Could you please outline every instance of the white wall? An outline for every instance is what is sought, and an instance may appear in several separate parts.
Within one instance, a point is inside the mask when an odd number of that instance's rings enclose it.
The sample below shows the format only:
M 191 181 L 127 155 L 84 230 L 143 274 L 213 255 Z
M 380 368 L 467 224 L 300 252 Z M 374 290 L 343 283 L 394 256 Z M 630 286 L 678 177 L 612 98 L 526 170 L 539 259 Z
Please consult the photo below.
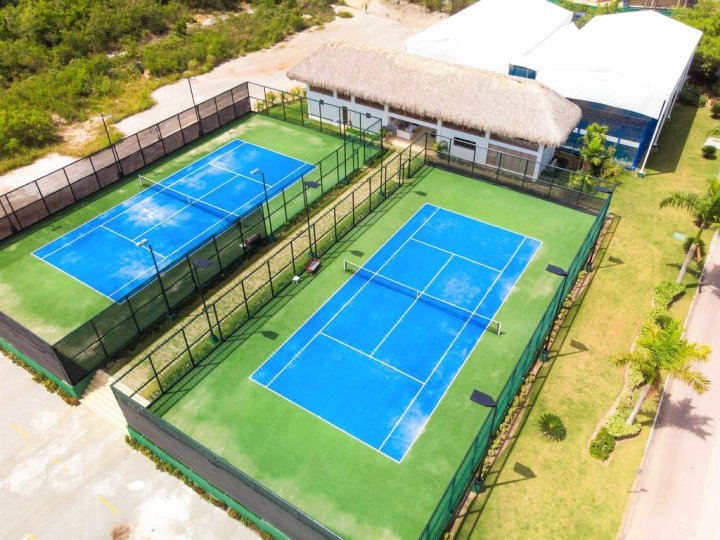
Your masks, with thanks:
M 383 110 L 373 108 L 335 97 L 336 93 L 333 97 L 313 91 L 310 86 L 307 93 L 308 115 L 314 119 L 319 119 L 321 108 L 323 121 L 336 123 L 342 119 L 342 107 L 347 107 L 348 111 L 348 123 L 354 127 L 370 130 L 377 132 L 387 123 L 387 113 Z M 373 118 L 366 118 L 368 112 Z M 381 119 L 381 123 L 377 123 L 377 118 Z M 320 99 L 325 103 L 320 105 Z

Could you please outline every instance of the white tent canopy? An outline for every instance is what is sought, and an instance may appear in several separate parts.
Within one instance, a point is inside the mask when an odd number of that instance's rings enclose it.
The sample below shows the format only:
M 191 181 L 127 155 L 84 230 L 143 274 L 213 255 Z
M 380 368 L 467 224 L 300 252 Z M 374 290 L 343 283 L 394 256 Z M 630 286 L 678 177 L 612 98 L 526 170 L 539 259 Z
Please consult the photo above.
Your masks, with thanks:
M 483 0 L 448 18 L 405 41 L 405 51 L 409 53 L 507 74 L 512 59 L 526 54 L 558 29 L 572 22 L 572 12 L 543 0 Z
M 659 118 L 664 106 L 668 105 L 674 93 L 681 83 L 699 40 L 701 32 L 653 11 L 634 12 L 600 16 L 594 18 L 579 31 L 572 25 L 558 30 L 553 36 L 525 55 L 514 57 L 511 63 L 536 70 L 536 79 L 566 97 L 633 111 L 654 118 Z

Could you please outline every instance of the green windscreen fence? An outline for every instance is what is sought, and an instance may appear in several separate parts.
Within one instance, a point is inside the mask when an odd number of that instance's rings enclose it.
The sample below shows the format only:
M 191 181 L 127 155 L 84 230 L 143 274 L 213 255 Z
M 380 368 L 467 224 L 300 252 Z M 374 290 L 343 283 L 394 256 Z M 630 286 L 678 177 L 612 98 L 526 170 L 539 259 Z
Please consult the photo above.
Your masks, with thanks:
M 58 357 L 68 367 L 69 383 L 74 384 L 103 365 L 167 315 L 168 310 L 163 293 L 164 288 L 170 307 L 174 308 L 199 295 L 199 290 L 218 279 L 249 256 L 264 240 L 287 226 L 292 226 L 308 207 L 341 184 L 347 183 L 365 165 L 383 152 L 379 131 L 379 119 L 366 118 L 370 131 L 349 130 L 323 131 L 342 139 L 342 144 L 333 152 L 315 164 L 315 168 L 284 189 L 267 203 L 260 203 L 250 212 L 211 237 L 206 243 L 142 288 L 120 302 L 113 304 L 52 345 Z M 282 97 L 286 106 L 307 110 L 306 98 L 273 90 Z M 202 258 L 212 262 L 207 268 L 194 270 L 190 262 L 194 258 Z M 300 123 L 311 129 L 320 129 L 317 123 L 301 119 Z M 273 280 L 266 280 L 268 288 L 278 279 L 278 273 L 273 271 Z M 286 269 L 280 278 L 285 279 L 291 270 Z M 297 119 L 279 116 L 293 123 Z M 260 86 L 269 94 L 270 90 Z
M 527 374 L 538 356 L 558 314 L 567 296 L 571 290 L 579 274 L 584 268 L 598 239 L 607 215 L 612 196 L 608 196 L 602 202 L 595 220 L 568 270 L 568 275 L 557 290 L 516 364 L 514 369 L 496 400 L 497 406 L 497 414 L 489 416 L 481 426 L 421 534 L 419 538 L 430 540 L 440 538 L 449 524 L 458 506 L 470 488 L 482 464 L 493 436 L 508 410 L 513 399 L 519 390 Z M 491 421 L 495 418 L 495 424 Z

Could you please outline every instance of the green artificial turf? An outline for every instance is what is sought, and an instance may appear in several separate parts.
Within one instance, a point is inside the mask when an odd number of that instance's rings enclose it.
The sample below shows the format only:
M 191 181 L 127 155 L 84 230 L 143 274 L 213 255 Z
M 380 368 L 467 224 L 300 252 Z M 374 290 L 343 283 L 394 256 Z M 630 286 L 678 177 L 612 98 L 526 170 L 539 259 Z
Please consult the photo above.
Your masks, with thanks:
M 718 161 L 702 159 L 700 149 L 714 124 L 709 110 L 676 105 L 649 162 L 646 178 L 626 177 L 615 193 L 611 210 L 616 217 L 604 256 L 597 259 L 599 269 L 580 305 L 573 309 L 573 324 L 541 371 L 525 424 L 488 475 L 485 492 L 471 504 L 458 535 L 459 539 L 551 538 L 616 539 L 641 461 L 656 406 L 656 399 L 648 400 L 637 419 L 643 427 L 640 436 L 619 442 L 608 463 L 600 463 L 587 453 L 591 437 L 622 389 L 624 370 L 614 364 L 613 357 L 630 349 L 651 307 L 654 287 L 662 280 L 674 281 L 683 258 L 682 243 L 673 233 L 693 234 L 696 230 L 689 215 L 677 209 L 659 209 L 659 202 L 675 190 L 703 192 L 708 178 L 718 172 Z M 536 426 L 545 411 L 560 415 L 567 426 L 568 437 L 560 444 L 546 440 Z M 674 317 L 684 319 L 697 285 L 697 268 L 693 263 L 684 280 L 688 293 L 672 307 Z
M 135 174 L 111 188 L 83 201 L 77 205 L 50 218 L 39 225 L 19 234 L 0 245 L 0 293 L 2 311 L 50 343 L 54 343 L 111 304 L 109 299 L 68 275 L 32 255 L 32 252 L 136 194 L 142 189 Z M 343 142 L 340 138 L 259 115 L 249 115 L 218 130 L 212 134 L 189 145 L 167 158 L 139 172 L 155 180 L 160 180 L 232 140 L 239 138 L 310 163 L 316 163 L 343 146 Z M 272 226 L 281 226 L 282 218 L 279 211 Z
M 495 396 L 499 393 L 561 280 L 545 271 L 547 263 L 568 267 L 595 217 L 549 202 L 438 169 L 424 168 L 416 179 L 387 201 L 325 256 L 321 272 L 284 291 L 258 318 L 241 329 L 153 406 L 153 411 L 225 459 L 342 536 L 352 538 L 413 538 L 420 533 L 488 411 L 468 401 L 474 387 Z M 350 277 L 342 269 L 343 258 L 364 262 L 426 202 L 542 240 L 543 244 L 496 317 L 503 323 L 503 336 L 486 334 L 466 363 L 403 462 L 397 463 L 248 379 L 251 375 L 306 319 Z

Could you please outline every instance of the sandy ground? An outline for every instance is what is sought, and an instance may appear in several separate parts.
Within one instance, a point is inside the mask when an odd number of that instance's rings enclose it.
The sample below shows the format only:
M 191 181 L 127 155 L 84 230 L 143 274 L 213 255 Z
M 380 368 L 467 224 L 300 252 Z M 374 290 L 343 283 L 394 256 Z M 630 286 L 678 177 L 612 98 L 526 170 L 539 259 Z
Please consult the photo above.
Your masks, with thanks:
M 226 62 L 210 72 L 192 79 L 192 83 L 196 101 L 201 101 L 246 81 L 254 82 L 281 89 L 287 89 L 297 85 L 288 79 L 285 74 L 290 67 L 315 50 L 328 40 L 337 39 L 352 42 L 371 44 L 391 49 L 401 50 L 407 38 L 439 21 L 444 15 L 426 13 L 417 5 L 375 1 L 369 2 L 366 14 L 363 0 L 350 0 L 347 7 L 336 8 L 352 12 L 355 17 L 347 19 L 339 18 L 323 27 L 308 30 L 295 35 L 271 48 Z M 153 94 L 156 106 L 118 122 L 115 127 L 125 134 L 134 133 L 192 106 L 187 80 L 182 80 L 157 89 Z M 74 157 L 51 154 L 25 167 L 16 169 L 0 177 L 0 193 L 4 193 L 53 171 L 75 160 Z
M 637 477 L 618 538 L 624 540 L 720 539 L 720 234 L 716 234 L 703 273 L 703 284 L 695 299 L 686 324 L 687 337 L 692 341 L 709 345 L 712 349 L 709 363 L 696 365 L 711 381 L 711 389 L 704 394 L 698 395 L 680 381 L 671 379 L 666 387 L 658 419 L 646 451 L 646 455 Z
M 86 406 L 71 407 L 33 381 L 29 374 L 0 355 L 0 517 L 0 539 L 72 540 L 123 538 L 127 540 L 166 539 L 247 540 L 257 539 L 258 535 L 219 509 L 206 502 L 179 480 L 156 470 L 151 461 L 125 444 L 123 432 Z M 126 531 L 127 536 L 117 535 L 120 530 Z

